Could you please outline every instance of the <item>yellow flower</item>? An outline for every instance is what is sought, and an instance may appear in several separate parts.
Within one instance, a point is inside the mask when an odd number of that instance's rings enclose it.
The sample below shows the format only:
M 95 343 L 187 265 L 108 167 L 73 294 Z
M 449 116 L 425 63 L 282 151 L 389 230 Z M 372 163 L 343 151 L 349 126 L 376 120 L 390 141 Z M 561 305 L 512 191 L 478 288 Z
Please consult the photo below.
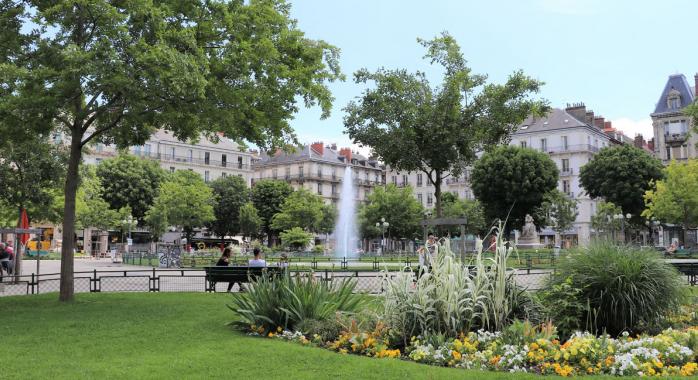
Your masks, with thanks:
M 694 362 L 690 362 L 681 367 L 680 372 L 681 376 L 692 376 L 696 373 L 696 369 L 698 369 L 698 363 Z
M 459 359 L 460 361 L 462 356 L 460 352 L 456 351 L 452 351 L 452 355 L 454 359 L 459 361 Z
M 283 330 L 281 326 L 278 326 L 277 328 L 277 332 L 281 333 Z
M 533 351 L 538 349 L 539 347 L 539 345 L 535 342 L 530 345 L 530 349 Z
M 270 338 L 274 337 L 274 335 L 271 331 L 270 333 L 269 331 L 268 336 Z

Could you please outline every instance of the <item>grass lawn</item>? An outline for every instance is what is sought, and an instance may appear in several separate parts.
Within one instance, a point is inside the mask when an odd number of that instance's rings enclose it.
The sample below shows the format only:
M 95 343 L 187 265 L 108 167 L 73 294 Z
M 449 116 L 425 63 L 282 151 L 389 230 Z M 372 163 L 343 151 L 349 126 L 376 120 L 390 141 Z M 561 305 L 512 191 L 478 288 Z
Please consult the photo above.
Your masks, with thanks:
M 445 379 L 458 378 L 481 379 L 533 379 L 533 375 L 470 371 L 429 366 L 393 359 L 376 359 L 340 354 L 321 349 L 268 339 L 245 336 L 231 330 L 226 324 L 232 317 L 225 305 L 230 295 L 193 293 L 115 293 L 111 294 L 78 294 L 73 304 L 59 304 L 56 294 L 0 298 L 0 309 L 3 322 L 0 326 L 0 339 L 3 355 L 0 364 L 0 379 L 38 379 L 177 378 L 334 379 Z

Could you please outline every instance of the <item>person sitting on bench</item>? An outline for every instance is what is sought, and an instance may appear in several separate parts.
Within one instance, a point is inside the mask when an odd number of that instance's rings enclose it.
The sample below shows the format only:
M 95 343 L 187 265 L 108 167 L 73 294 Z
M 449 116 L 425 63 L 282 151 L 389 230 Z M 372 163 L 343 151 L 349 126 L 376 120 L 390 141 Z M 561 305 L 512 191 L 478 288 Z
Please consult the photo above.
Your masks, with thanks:
M 250 260 L 249 259 L 248 266 L 251 267 L 266 267 L 267 265 L 265 260 L 261 259 L 261 250 L 258 248 L 254 248 L 253 252 L 254 254 L 254 258 Z
M 228 247 L 223 250 L 223 252 L 221 256 L 216 264 L 216 266 L 229 266 L 229 260 L 232 252 L 231 248 Z M 236 282 L 230 282 L 228 283 L 227 292 L 230 292 L 235 283 Z M 241 291 L 245 290 L 244 289 L 241 282 L 237 282 L 239 286 L 240 291 Z

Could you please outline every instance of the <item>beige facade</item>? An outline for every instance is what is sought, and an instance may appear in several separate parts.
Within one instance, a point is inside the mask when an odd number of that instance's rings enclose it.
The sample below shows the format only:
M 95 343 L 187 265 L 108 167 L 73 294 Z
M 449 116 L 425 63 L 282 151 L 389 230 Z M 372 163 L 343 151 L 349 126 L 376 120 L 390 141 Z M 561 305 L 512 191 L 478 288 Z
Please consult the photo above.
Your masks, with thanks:
M 172 172 L 176 170 L 191 170 L 199 174 L 207 182 L 212 181 L 220 177 L 230 175 L 237 175 L 243 177 L 249 187 L 252 177 L 252 161 L 253 157 L 251 153 L 241 151 L 237 144 L 225 138 L 221 137 L 217 143 L 203 137 L 195 144 L 180 141 L 169 132 L 162 130 L 157 130 L 144 145 L 129 147 L 129 153 L 145 159 L 156 160 L 163 169 Z M 106 146 L 102 144 L 97 144 L 90 147 L 90 151 L 84 156 L 84 162 L 90 164 L 96 164 L 105 159 L 116 156 L 118 152 L 114 146 Z
M 285 180 L 295 189 L 304 188 L 323 197 L 326 203 L 338 203 L 341 191 L 341 184 L 347 165 L 351 166 L 357 190 L 356 201 L 365 201 L 374 187 L 384 183 L 383 168 L 379 162 L 361 155 L 346 148 L 337 150 L 335 146 L 326 146 L 322 143 L 314 143 L 299 148 L 295 151 L 290 153 L 279 151 L 272 155 L 262 153 L 254 165 L 254 171 L 253 182 L 265 179 Z
M 394 184 L 400 187 L 411 186 L 414 196 L 425 208 L 430 209 L 436 206 L 436 200 L 434 194 L 434 186 L 429 180 L 426 174 L 422 172 L 404 172 L 388 169 L 386 176 L 386 183 L 390 184 Z M 473 195 L 470 186 L 470 169 L 468 168 L 459 176 L 452 176 L 448 173 L 444 175 L 447 178 L 443 179 L 441 190 L 442 193 L 450 192 L 462 199 L 473 199 Z
M 691 86 L 683 74 L 677 74 L 670 76 L 651 116 L 653 124 L 654 138 L 654 155 L 666 164 L 673 160 L 683 161 L 698 157 L 696 146 L 698 142 L 698 136 L 694 133 L 690 133 L 694 122 L 683 113 L 683 109 L 694 101 L 696 94 L 696 86 Z M 694 78 L 694 83 L 698 83 L 698 73 Z

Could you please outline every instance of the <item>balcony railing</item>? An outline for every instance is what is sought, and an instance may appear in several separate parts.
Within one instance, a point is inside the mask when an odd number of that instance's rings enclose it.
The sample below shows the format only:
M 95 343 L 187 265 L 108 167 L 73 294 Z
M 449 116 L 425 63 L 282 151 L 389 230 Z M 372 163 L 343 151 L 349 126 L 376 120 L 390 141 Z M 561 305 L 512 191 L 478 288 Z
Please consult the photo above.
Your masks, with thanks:
M 560 176 L 569 176 L 573 175 L 573 169 L 571 168 L 564 169 L 564 167 L 560 172 Z
M 546 152 L 550 154 L 572 152 L 598 152 L 600 148 L 596 146 L 588 144 L 576 144 L 572 145 L 552 147 L 547 147 L 544 152 Z
M 682 142 L 686 141 L 688 137 L 688 133 L 675 133 L 671 134 L 666 132 L 665 137 L 665 141 L 668 142 Z
M 330 182 L 341 182 L 341 178 L 334 176 L 322 175 L 324 176 L 319 176 L 316 174 L 287 174 L 289 175 L 265 176 L 255 178 L 255 180 L 270 179 L 282 179 L 288 181 L 303 181 L 310 180 Z M 383 185 L 382 181 L 377 181 L 355 178 L 354 179 L 354 184 L 362 186 L 374 186 Z
M 568 198 L 574 199 L 575 197 L 574 192 L 567 192 L 566 194 Z
M 180 156 L 168 154 L 154 153 L 142 152 L 138 153 L 134 152 L 133 154 L 140 157 L 167 162 L 174 162 L 178 163 L 202 165 L 245 170 L 249 170 L 250 165 L 239 162 L 233 162 L 190 157 L 186 156 Z

